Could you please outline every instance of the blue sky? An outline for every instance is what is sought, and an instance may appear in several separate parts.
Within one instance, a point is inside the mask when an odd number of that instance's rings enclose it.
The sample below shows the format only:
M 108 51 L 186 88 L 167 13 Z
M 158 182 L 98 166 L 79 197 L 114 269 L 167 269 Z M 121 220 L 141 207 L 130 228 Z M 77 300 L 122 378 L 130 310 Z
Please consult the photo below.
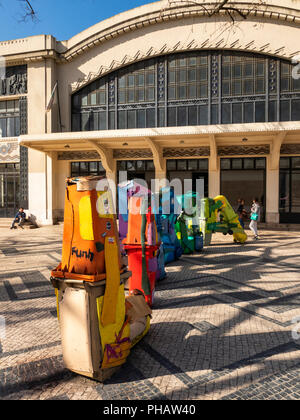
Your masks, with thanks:
M 0 0 L 0 14 L 1 18 L 0 29 L 0 41 L 27 37 L 32 35 L 49 34 L 54 36 L 59 40 L 65 40 L 100 21 L 119 13 L 148 3 L 152 3 L 155 0 L 61 0 L 30 0 L 38 15 L 39 21 L 34 24 L 30 19 L 25 22 L 21 22 L 22 10 L 21 0 Z

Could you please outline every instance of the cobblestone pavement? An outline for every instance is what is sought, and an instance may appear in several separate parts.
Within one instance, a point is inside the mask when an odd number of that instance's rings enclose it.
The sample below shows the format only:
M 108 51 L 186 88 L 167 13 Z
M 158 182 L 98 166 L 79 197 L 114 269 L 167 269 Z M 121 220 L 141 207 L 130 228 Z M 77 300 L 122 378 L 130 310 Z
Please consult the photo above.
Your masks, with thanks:
M 0 328 L 0 399 L 157 399 L 161 400 L 226 399 L 300 399 L 300 341 L 294 341 L 291 330 L 298 326 L 290 321 L 300 315 L 300 233 L 272 232 L 263 231 L 259 241 L 250 240 L 245 246 L 232 244 L 232 238 L 219 234 L 215 235 L 212 245 L 198 255 L 186 256 L 167 266 L 168 277 L 157 285 L 154 315 L 150 332 L 132 352 L 127 362 L 114 377 L 104 385 L 71 373 L 64 368 L 62 358 L 54 292 L 49 282 L 50 271 L 60 261 L 62 230 L 61 225 L 29 231 L 0 231 L 0 322 L 6 321 L 6 338 Z

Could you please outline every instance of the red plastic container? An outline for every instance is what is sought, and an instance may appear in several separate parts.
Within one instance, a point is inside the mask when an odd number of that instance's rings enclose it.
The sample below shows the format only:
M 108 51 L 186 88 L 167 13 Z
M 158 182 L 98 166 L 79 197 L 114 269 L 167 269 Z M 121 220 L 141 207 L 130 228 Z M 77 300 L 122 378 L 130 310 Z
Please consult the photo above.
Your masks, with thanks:
M 133 273 L 129 280 L 129 288 L 130 292 L 136 289 L 141 290 L 144 294 L 147 302 L 151 307 L 154 300 L 156 277 L 156 266 L 151 264 L 151 260 L 154 258 L 157 264 L 157 259 L 155 256 L 155 252 L 158 250 L 159 246 L 146 246 L 146 258 L 147 272 L 150 284 L 151 294 L 146 295 L 142 287 L 142 247 L 139 245 L 124 245 L 124 249 L 127 251 L 128 259 L 128 269 Z

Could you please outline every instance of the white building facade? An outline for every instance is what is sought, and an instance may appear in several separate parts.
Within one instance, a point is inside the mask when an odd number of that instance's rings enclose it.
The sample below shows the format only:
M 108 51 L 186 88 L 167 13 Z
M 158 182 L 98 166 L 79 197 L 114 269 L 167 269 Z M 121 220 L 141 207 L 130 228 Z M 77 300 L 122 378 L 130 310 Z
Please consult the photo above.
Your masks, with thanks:
M 199 5 L 188 1 L 174 2 L 160 1 L 131 10 L 101 22 L 68 40 L 61 42 L 50 36 L 40 36 L 0 43 L 0 55 L 6 58 L 7 72 L 0 95 L 0 178 L 3 198 L 0 208 L 3 218 L 8 201 L 8 164 L 16 165 L 11 170 L 16 180 L 10 192 L 14 206 L 24 205 L 40 225 L 51 224 L 63 218 L 65 177 L 101 173 L 117 182 L 119 170 L 126 171 L 129 179 L 136 177 L 144 179 L 149 183 L 152 179 L 190 179 L 194 185 L 197 179 L 204 179 L 206 196 L 213 197 L 222 193 L 234 204 L 238 198 L 244 198 L 248 205 L 255 196 L 261 201 L 264 220 L 269 223 L 300 223 L 300 80 L 297 76 L 297 62 L 292 60 L 299 55 L 300 7 L 292 0 L 268 0 L 266 5 L 253 7 L 252 2 L 240 1 L 239 6 L 246 18 L 234 13 L 234 23 L 224 10 L 212 17 L 208 13 L 215 5 L 209 1 Z M 56 83 L 58 87 L 50 112 L 45 111 Z

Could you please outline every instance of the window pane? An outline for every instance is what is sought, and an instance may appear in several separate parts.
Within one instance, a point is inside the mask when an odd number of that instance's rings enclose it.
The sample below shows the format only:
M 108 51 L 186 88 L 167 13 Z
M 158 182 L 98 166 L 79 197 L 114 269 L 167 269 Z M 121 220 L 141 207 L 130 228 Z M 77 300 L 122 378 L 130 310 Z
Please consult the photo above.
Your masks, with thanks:
M 168 96 L 169 100 L 172 100 L 176 98 L 176 92 L 175 87 L 169 87 L 168 92 Z
M 95 113 L 97 112 L 91 114 L 90 125 L 90 129 L 93 130 L 98 130 L 99 128 L 99 113 Z
M 0 101 L 0 114 L 2 113 L 6 113 L 6 103 L 8 102 L 4 101 Z
M 228 95 L 230 94 L 230 82 L 222 82 L 222 94 L 227 96 Z
M 90 173 L 97 173 L 98 171 L 98 166 L 97 162 L 90 162 L 90 170 L 89 168 Z
M 154 162 L 152 161 L 146 161 L 146 169 L 147 171 L 151 171 L 155 170 Z
M 179 89 L 179 99 L 186 99 L 186 92 L 187 94 L 186 86 L 180 86 Z
M 99 129 L 102 130 L 106 130 L 107 128 L 106 116 L 106 112 L 100 112 L 99 119 Z
M 90 97 L 91 105 L 96 105 L 97 101 L 97 94 L 95 93 L 91 94 Z
M 134 111 L 128 111 L 127 116 L 127 128 L 135 128 L 136 126 L 135 118 L 136 112 Z
M 136 163 L 133 161 L 127 161 L 127 170 L 130 171 L 135 171 L 136 169 Z
M 188 95 L 189 99 L 191 99 L 196 98 L 197 94 L 197 89 L 196 85 L 190 85 L 188 88 Z
M 288 169 L 290 166 L 290 159 L 288 158 L 280 158 L 280 168 L 283 169 Z
M 232 169 L 242 169 L 243 161 L 242 159 L 232 159 Z
M 146 124 L 147 127 L 155 127 L 156 123 L 155 125 L 155 109 L 147 109 L 146 112 L 147 123 Z
M 254 159 L 250 158 L 245 158 L 244 161 L 244 169 L 254 169 L 254 163 L 255 163 Z
M 154 85 L 155 80 L 155 76 L 154 73 L 147 73 L 147 85 Z
M 242 104 L 233 104 L 232 117 L 232 122 L 235 124 L 242 123 L 243 121 L 243 115 L 242 108 Z
M 128 102 L 135 102 L 135 91 L 133 89 L 129 89 L 128 92 Z
M 196 160 L 188 160 L 188 170 L 191 171 L 197 171 L 198 169 L 198 160 L 194 159 Z
M 244 74 L 246 77 L 253 76 L 253 63 L 246 63 L 244 67 Z
M 176 126 L 176 108 L 168 108 L 168 126 Z
M 145 161 L 138 160 L 140 161 L 136 161 L 136 167 L 137 171 L 145 171 Z
M 222 124 L 230 124 L 231 122 L 231 104 L 222 104 Z
M 15 117 L 15 134 L 13 135 L 18 136 L 20 135 L 20 119 L 19 117 Z
M 163 108 L 159 108 L 158 117 L 158 123 L 159 127 L 165 127 L 166 123 L 165 125 L 165 109 Z
M 139 76 L 138 74 L 138 86 L 144 86 L 145 82 L 144 74 L 140 74 Z
M 229 159 L 221 159 L 221 169 L 226 170 L 232 169 L 231 168 L 231 160 Z
M 265 158 L 257 158 L 256 157 L 255 162 L 256 169 L 265 169 L 266 165 L 266 161 Z
M 207 171 L 208 169 L 208 159 L 200 159 L 198 162 L 200 172 L 202 169 L 203 171 Z
M 119 111 L 118 114 L 118 128 L 122 129 L 126 128 L 125 126 L 126 122 L 125 117 L 125 111 Z
M 280 195 L 279 204 L 279 211 L 282 213 L 288 213 L 289 211 L 289 207 L 290 201 L 289 192 L 290 188 L 289 187 L 289 183 L 290 177 L 288 172 L 284 172 L 280 171 L 279 184 Z
M 155 92 L 154 88 L 148 88 L 146 89 L 147 95 L 147 100 L 152 101 L 155 99 Z
M 178 126 L 184 126 L 188 125 L 187 122 L 187 108 L 185 107 L 179 107 L 178 110 Z
M 180 82 L 186 82 L 187 78 L 187 74 L 186 70 L 180 70 L 179 74 L 179 78 Z
M 115 129 L 115 112 L 110 111 L 109 114 L 109 129 Z
M 88 162 L 80 162 L 80 175 L 88 175 L 89 171 L 89 169 Z
M 7 118 L 7 136 L 10 137 L 14 137 L 15 135 L 15 119 L 13 118 Z
M 269 114 L 268 118 L 269 122 L 273 122 L 277 121 L 277 103 L 275 101 L 271 101 L 270 103 L 269 101 Z
M 246 94 L 252 94 L 254 90 L 254 87 L 253 80 L 244 80 L 243 83 L 243 92 Z
M 244 122 L 247 123 L 252 123 L 254 119 L 253 116 L 253 103 L 245 103 L 244 106 Z
M 292 160 L 292 168 L 295 169 L 300 169 L 300 157 L 293 157 Z
M 126 78 L 127 77 L 123 76 L 119 78 L 118 82 L 118 86 L 121 88 L 125 88 L 126 86 Z
M 211 111 L 211 120 L 212 118 L 211 124 L 218 124 L 219 122 L 218 107 L 219 106 L 214 104 L 213 106 L 212 104 Z
M 200 112 L 199 123 L 201 125 L 207 125 L 208 123 L 208 106 L 206 105 L 203 105 L 199 106 L 199 114 Z
M 180 171 L 186 171 L 187 169 L 187 161 L 185 160 L 178 160 L 177 163 L 177 170 Z
M 296 121 L 300 120 L 300 100 L 292 100 L 292 114 L 291 119 L 292 121 Z
M 176 168 L 176 160 L 168 160 L 167 163 L 167 170 L 174 170 L 175 172 Z
M 175 75 L 176 75 L 175 71 L 169 71 L 168 75 L 168 79 L 169 83 L 175 83 Z
M 80 175 L 79 168 L 79 162 L 72 162 L 71 165 L 71 176 L 76 177 L 74 176 L 78 176 Z
M 256 102 L 255 105 L 255 121 L 258 122 L 265 122 L 265 103 L 263 102 Z
M 82 114 L 81 115 L 81 127 L 82 131 L 89 131 L 89 115 L 88 113 L 84 113 Z
M 196 70 L 194 69 L 190 69 L 188 72 L 188 80 L 189 82 L 196 81 Z
M 288 101 L 281 101 L 280 104 L 280 121 L 290 121 L 290 102 Z
M 146 126 L 146 111 L 144 110 L 138 110 L 137 113 L 137 127 L 140 128 L 145 128 Z
M 188 124 L 191 125 L 197 125 L 197 108 L 196 106 L 192 106 L 188 108 Z

